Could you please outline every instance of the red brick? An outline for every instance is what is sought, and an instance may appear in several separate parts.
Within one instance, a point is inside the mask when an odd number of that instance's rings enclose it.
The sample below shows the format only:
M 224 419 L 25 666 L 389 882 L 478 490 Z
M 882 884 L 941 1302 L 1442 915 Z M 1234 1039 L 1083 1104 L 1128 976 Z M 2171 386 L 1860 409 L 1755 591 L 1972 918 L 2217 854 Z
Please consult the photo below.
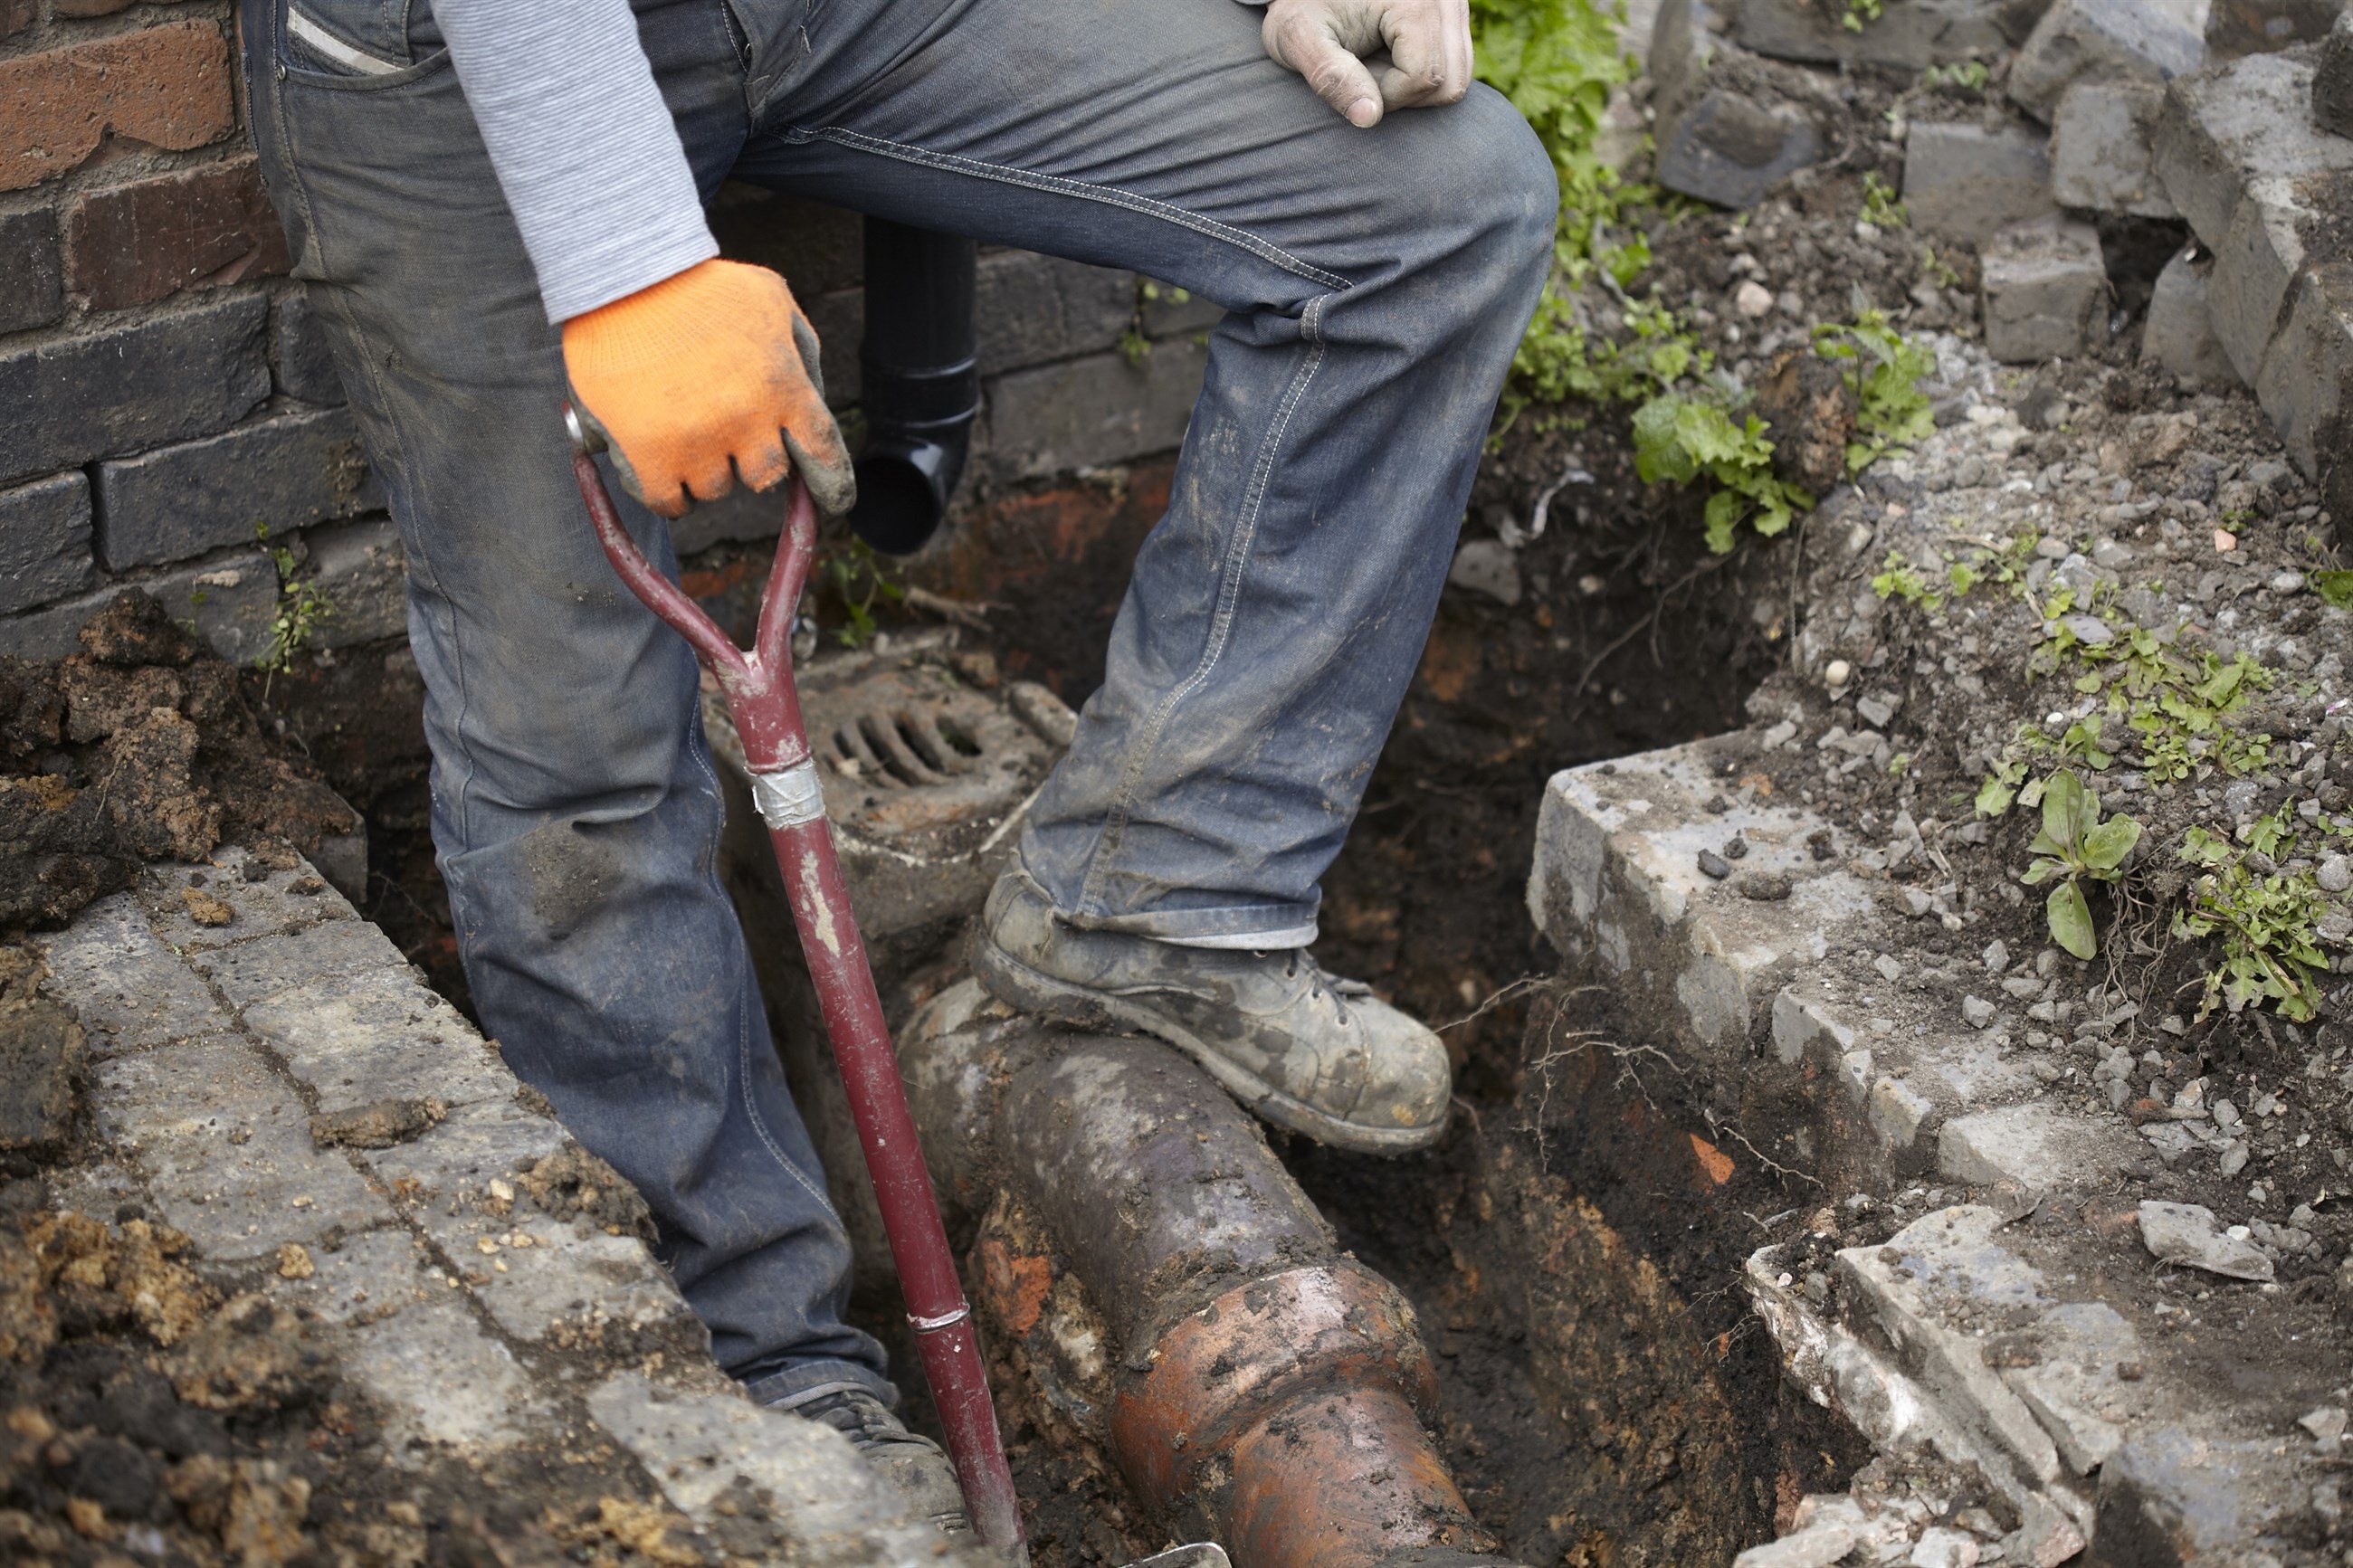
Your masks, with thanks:
M 235 121 L 227 42 L 216 24 L 186 21 L 0 61 L 0 191 L 25 188 L 78 167 L 98 150 L 110 134 L 161 148 L 185 151 L 227 134 Z
M 34 0 L 0 0 L 0 40 L 4 40 L 30 25 L 35 14 Z
M 68 289 L 92 310 L 110 310 L 155 300 L 187 289 L 217 286 L 287 271 L 291 264 L 280 224 L 264 194 L 256 160 L 250 157 L 86 194 L 73 202 L 66 226 Z

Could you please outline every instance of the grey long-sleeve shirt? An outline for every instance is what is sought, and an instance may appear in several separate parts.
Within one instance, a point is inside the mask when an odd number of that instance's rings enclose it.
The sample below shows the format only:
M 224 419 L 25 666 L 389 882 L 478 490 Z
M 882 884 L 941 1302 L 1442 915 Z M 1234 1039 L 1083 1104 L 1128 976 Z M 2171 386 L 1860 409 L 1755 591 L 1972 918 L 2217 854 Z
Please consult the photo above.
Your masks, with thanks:
M 538 279 L 549 320 L 558 323 L 650 286 L 718 253 L 683 149 L 639 43 L 629 0 L 438 0 L 434 12 Z

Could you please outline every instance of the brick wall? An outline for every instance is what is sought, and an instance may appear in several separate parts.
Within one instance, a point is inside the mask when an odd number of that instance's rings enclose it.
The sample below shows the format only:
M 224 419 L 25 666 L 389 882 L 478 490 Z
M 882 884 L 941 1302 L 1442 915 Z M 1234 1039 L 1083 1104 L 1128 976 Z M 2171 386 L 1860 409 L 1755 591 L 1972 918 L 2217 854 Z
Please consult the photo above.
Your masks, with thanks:
M 259 534 L 293 549 L 302 574 L 321 578 L 339 610 L 320 638 L 332 647 L 400 634 L 400 549 L 364 458 L 261 186 L 247 133 L 226 0 L 0 0 L 0 651 L 44 657 L 70 650 L 79 623 L 121 583 L 145 585 L 234 660 L 259 655 L 280 584 Z M 1199 335 L 1215 312 L 1152 295 L 1133 276 L 1007 250 L 983 254 L 979 296 L 985 405 L 969 484 L 987 488 L 1162 451 L 1177 444 L 1202 368 Z M 828 347 L 828 391 L 841 407 L 854 405 L 862 302 L 858 222 L 851 215 L 730 186 L 712 216 L 727 253 L 777 267 L 791 279 Z M 683 552 L 774 532 L 774 508 L 725 503 L 699 510 L 679 530 Z

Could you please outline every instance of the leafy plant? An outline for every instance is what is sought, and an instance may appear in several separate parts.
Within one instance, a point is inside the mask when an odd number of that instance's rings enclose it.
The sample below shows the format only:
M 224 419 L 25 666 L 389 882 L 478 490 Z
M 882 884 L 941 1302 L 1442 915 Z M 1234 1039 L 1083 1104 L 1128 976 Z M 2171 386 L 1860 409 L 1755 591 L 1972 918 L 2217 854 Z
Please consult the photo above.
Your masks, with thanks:
M 2046 921 L 2052 939 L 2076 958 L 2089 960 L 2097 954 L 2096 937 L 2082 885 L 2084 880 L 2118 881 L 2123 864 L 2138 842 L 2143 828 L 2136 819 L 2119 813 L 2102 822 L 2097 800 L 2073 771 L 2062 770 L 2044 780 L 2041 796 L 2042 824 L 2029 850 L 2036 858 L 2021 879 L 2031 887 L 2059 878 L 2046 902 Z
M 1814 329 L 1815 352 L 1823 357 L 1844 362 L 1842 377 L 1857 396 L 1856 439 L 1847 444 L 1848 472 L 1859 472 L 1890 450 L 1904 447 L 1934 433 L 1935 426 L 1929 401 L 1917 384 L 1936 368 L 1934 351 L 1926 343 L 1908 339 L 1890 325 L 1883 312 L 1867 308 L 1850 324 L 1822 324 Z
M 315 580 L 297 577 L 298 563 L 290 547 L 270 544 L 268 524 L 256 521 L 256 533 L 272 562 L 280 582 L 280 598 L 267 631 L 268 642 L 254 666 L 265 675 L 263 692 L 266 700 L 277 674 L 290 671 L 295 656 L 311 642 L 320 627 L 337 614 L 332 599 Z
M 843 647 L 859 647 L 871 639 L 877 628 L 872 610 L 877 598 L 894 602 L 904 598 L 905 587 L 893 576 L 892 564 L 862 540 L 853 538 L 845 551 L 826 560 L 822 573 L 842 604 L 849 624 L 836 630 L 835 637 Z
M 1883 13 L 1883 0 L 1845 0 L 1844 10 L 1841 19 L 1843 27 L 1850 32 L 1862 32 L 1867 23 L 1879 20 Z
M 1944 86 L 1957 87 L 1971 92 L 1982 92 L 1989 78 L 1989 68 L 1980 60 L 1966 60 L 1944 66 L 1932 66 L 1922 72 L 1921 82 L 1923 87 L 1933 89 Z
M 1663 479 L 1684 484 L 1704 475 L 1716 487 L 1704 506 L 1708 548 L 1720 554 L 1731 551 L 1736 529 L 1744 520 L 1766 538 L 1784 532 L 1798 510 L 1810 508 L 1814 499 L 1802 488 L 1776 476 L 1771 466 L 1772 447 L 1761 421 L 1752 415 L 1737 421 L 1716 404 L 1694 397 L 1663 395 L 1643 405 L 1633 416 L 1637 472 L 1646 483 Z
M 2187 909 L 2176 911 L 2171 931 L 2179 938 L 2221 937 L 2221 962 L 2208 973 L 2199 1016 L 2201 1020 L 2221 1005 L 2236 1014 L 2249 1005 L 2270 1002 L 2283 1017 L 2304 1022 L 2315 1016 L 2320 993 L 2316 976 L 2327 972 L 2330 962 L 2321 949 L 2318 923 L 2329 902 L 2313 877 L 2275 870 L 2260 874 L 2247 866 L 2244 853 L 2226 839 L 2193 826 L 2178 853 L 2181 859 L 2208 868 L 2192 882 Z M 2264 855 L 2283 852 L 2293 840 L 2284 816 L 2275 813 L 2255 825 L 2248 837 L 2269 843 Z
M 2314 570 L 2309 575 L 2310 584 L 2326 604 L 2335 608 L 2353 608 L 2353 570 L 2342 569 Z
M 1944 602 L 1942 596 L 1929 588 L 1918 571 L 1905 561 L 1901 552 L 1891 551 L 1883 563 L 1883 569 L 1871 579 L 1871 587 L 1881 600 L 1897 598 L 1908 605 L 1933 612 L 1941 609 Z
M 1894 190 L 1874 170 L 1864 174 L 1862 184 L 1862 202 L 1858 220 L 1875 228 L 1894 228 L 1909 226 L 1908 210 Z

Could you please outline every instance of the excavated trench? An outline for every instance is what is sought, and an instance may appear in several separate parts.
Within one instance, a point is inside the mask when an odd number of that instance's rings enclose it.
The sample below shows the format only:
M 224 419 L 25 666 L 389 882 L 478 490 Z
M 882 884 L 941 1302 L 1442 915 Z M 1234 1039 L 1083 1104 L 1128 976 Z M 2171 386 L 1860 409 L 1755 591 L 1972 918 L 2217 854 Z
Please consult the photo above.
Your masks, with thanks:
M 1789 610 L 1787 553 L 1703 554 L 1694 520 L 1659 509 L 1611 453 L 1577 452 L 1556 432 L 1514 442 L 1483 473 L 1475 506 L 1526 521 L 1535 496 L 1554 488 L 1553 528 L 1518 550 L 1512 594 L 1451 591 L 1352 839 L 1328 879 L 1321 958 L 1446 1028 L 1460 1091 L 1456 1130 L 1438 1151 L 1398 1162 L 1348 1157 L 1277 1132 L 1266 1142 L 1330 1227 L 1336 1267 L 1369 1268 L 1410 1304 L 1435 1381 L 1420 1413 L 1476 1526 L 1454 1546 L 1531 1565 L 1719 1563 L 1772 1534 L 1803 1494 L 1837 1489 L 1866 1453 L 1856 1438 L 1792 1389 L 1735 1282 L 1765 1218 L 1807 1203 L 1764 1162 L 1712 1142 L 1720 1113 L 1609 994 L 1567 983 L 1530 927 L 1523 896 L 1544 782 L 1555 771 L 1736 727 L 1746 695 L 1778 658 Z M 945 727 L 944 743 L 993 767 L 1022 729 L 1043 734 L 1027 681 L 1076 702 L 1092 688 L 1129 557 L 1166 497 L 1166 465 L 1140 467 L 1085 494 L 1005 498 L 973 509 L 947 548 L 920 562 L 911 580 L 940 595 L 996 605 L 987 632 L 964 630 L 913 659 L 865 661 L 953 671 L 965 688 L 996 679 L 1004 733 Z M 1000 1402 L 1040 1568 L 1130 1562 L 1203 1516 L 1138 1493 L 1102 1422 L 1089 1425 L 1005 1314 L 1006 1280 L 987 1279 L 990 1259 L 1038 1256 L 1060 1280 L 1071 1254 L 1024 1201 L 1000 1188 L 965 1195 L 955 1236 L 992 1337 Z M 455 1001 L 466 1003 L 422 822 L 421 748 L 374 697 L 414 679 L 402 653 L 379 650 L 313 672 L 277 706 L 371 823 L 373 914 Z M 955 864 L 870 859 L 864 875 L 898 913 L 868 932 L 901 1022 L 955 979 L 955 939 L 985 885 L 976 852 Z M 730 862 L 754 939 L 797 1087 L 822 1127 L 830 1099 L 779 911 L 759 905 L 757 842 L 731 845 Z M 758 563 L 723 546 L 689 577 L 716 607 L 738 610 Z M 913 1365 L 890 1279 L 871 1270 L 859 1279 L 858 1310 Z M 843 702 L 859 704 L 860 659 L 840 663 Z M 887 734 L 869 729 L 866 762 L 888 766 Z M 901 731 L 919 760 L 938 746 Z M 891 628 L 906 653 L 914 621 Z M 828 1162 L 856 1169 L 845 1142 Z

